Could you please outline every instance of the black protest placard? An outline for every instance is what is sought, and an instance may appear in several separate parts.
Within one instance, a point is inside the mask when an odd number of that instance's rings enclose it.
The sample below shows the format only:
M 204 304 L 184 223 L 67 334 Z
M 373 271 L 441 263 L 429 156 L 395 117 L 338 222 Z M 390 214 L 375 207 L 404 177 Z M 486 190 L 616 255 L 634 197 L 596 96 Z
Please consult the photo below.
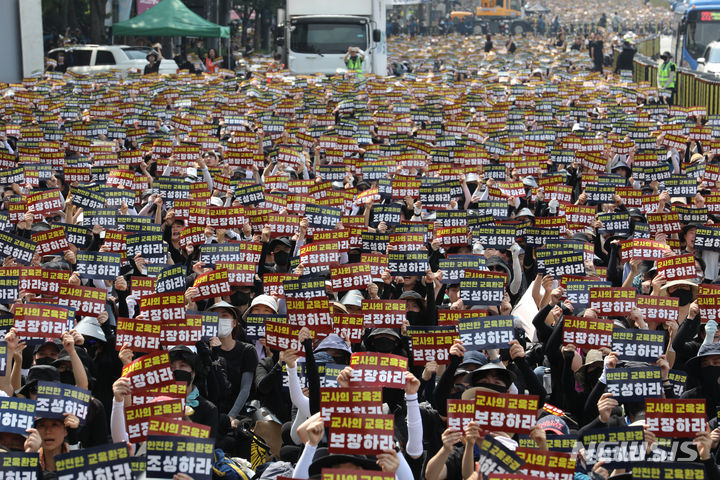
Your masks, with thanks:
M 606 377 L 607 381 L 607 392 L 612 394 L 615 399 L 619 401 L 641 401 L 647 398 L 659 398 L 663 396 L 662 382 L 661 377 L 661 367 L 635 367 L 631 368 L 616 368 L 608 370 Z
M 370 227 L 376 228 L 381 222 L 385 222 L 389 226 L 395 226 L 400 224 L 402 219 L 402 206 L 397 203 L 392 204 L 374 205 L 372 208 L 370 220 Z
M 71 414 L 76 416 L 80 420 L 80 424 L 84 426 L 88 413 L 89 404 L 92 396 L 90 391 L 75 386 L 62 383 L 40 381 L 37 386 L 36 415 L 42 418 L 49 418 L 64 419 L 66 414 Z
M 424 276 L 430 267 L 429 264 L 428 253 L 425 251 L 418 251 L 416 252 L 390 252 L 388 255 L 388 268 L 392 275 L 401 276 Z
M 213 460 L 214 440 L 173 436 L 159 436 L 149 435 L 147 439 L 147 463 L 146 470 L 149 477 L 154 478 L 163 478 L 172 479 L 176 473 L 183 473 L 196 480 L 211 480 Z
M 617 353 L 620 360 L 624 360 L 654 363 L 665 351 L 664 341 L 666 332 L 665 331 L 625 329 L 616 327 L 613 331 L 613 340 L 612 351 Z
M 76 257 L 76 271 L 82 278 L 114 281 L 120 274 L 122 262 L 122 254 L 118 253 L 102 252 L 77 252 Z
M 492 316 L 469 318 L 461 318 L 458 322 L 458 329 L 461 341 L 467 350 L 482 350 L 498 348 L 507 348 L 510 341 L 514 339 L 514 321 L 512 316 L 501 316 Z
M 127 443 L 115 443 L 92 447 L 61 454 L 55 456 L 55 461 L 58 480 L 95 479 L 131 480 L 135 478 L 131 466 L 131 457 Z
M 185 265 L 175 265 L 163 269 L 156 278 L 155 285 L 155 293 L 162 293 L 176 291 L 184 291 L 186 288 L 186 269 Z

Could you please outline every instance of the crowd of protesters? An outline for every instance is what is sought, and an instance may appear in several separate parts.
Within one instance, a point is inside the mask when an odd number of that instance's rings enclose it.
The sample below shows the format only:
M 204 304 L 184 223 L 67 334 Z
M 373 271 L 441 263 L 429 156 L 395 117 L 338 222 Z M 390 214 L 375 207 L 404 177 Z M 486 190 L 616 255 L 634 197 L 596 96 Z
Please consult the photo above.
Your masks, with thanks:
M 372 469 L 382 478 L 437 480 L 483 478 L 511 472 L 541 478 L 720 478 L 715 456 L 720 440 L 720 345 L 717 340 L 720 179 L 720 119 L 703 106 L 673 107 L 663 104 L 657 88 L 632 83 L 628 76 L 594 72 L 586 51 L 534 52 L 531 42 L 519 38 L 516 56 L 483 51 L 482 41 L 453 40 L 442 45 L 453 52 L 439 68 L 427 68 L 443 51 L 414 51 L 417 68 L 398 79 L 372 76 L 296 77 L 259 68 L 246 79 L 219 68 L 216 73 L 89 78 L 61 72 L 3 87 L 0 181 L 3 185 L 0 341 L 0 436 L 2 472 L 29 472 L 25 478 L 75 478 L 113 467 L 113 478 L 131 478 L 131 471 L 152 478 L 342 478 Z

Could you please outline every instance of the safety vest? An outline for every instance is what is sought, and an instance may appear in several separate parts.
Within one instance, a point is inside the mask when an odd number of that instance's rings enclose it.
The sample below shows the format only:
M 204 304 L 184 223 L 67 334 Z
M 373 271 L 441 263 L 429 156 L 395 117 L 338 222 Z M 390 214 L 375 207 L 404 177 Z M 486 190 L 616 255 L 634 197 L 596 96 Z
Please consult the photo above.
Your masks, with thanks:
M 359 57 L 354 58 L 350 57 L 348 60 L 347 65 L 349 71 L 357 72 L 361 72 L 362 70 L 362 59 Z
M 658 86 L 662 88 L 670 89 L 674 88 L 675 84 L 675 76 L 671 70 L 671 66 L 675 68 L 675 64 L 671 61 L 669 61 L 660 65 L 658 69 Z M 672 73 L 672 79 L 670 82 L 669 80 Z

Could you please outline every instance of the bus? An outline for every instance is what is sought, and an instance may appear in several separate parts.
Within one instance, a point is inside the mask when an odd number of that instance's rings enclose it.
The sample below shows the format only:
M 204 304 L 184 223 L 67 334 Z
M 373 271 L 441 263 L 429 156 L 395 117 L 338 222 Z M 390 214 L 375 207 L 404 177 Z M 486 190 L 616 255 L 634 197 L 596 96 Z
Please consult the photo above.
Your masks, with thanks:
M 681 15 L 676 33 L 673 39 L 674 58 L 678 66 L 696 70 L 698 66 L 698 58 L 703 56 L 706 48 L 713 41 L 720 40 L 720 0 L 690 0 L 685 11 Z

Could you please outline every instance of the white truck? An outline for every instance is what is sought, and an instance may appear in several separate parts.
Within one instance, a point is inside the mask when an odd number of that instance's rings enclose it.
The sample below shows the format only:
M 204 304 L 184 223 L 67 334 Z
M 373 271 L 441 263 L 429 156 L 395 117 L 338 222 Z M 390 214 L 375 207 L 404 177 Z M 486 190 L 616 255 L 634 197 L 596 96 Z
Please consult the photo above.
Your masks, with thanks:
M 352 0 L 348 1 L 308 0 L 286 0 L 286 9 L 278 14 L 279 24 L 275 44 L 280 48 L 283 62 L 293 74 L 310 75 L 318 73 L 333 74 L 348 70 L 343 59 L 349 47 L 358 47 L 365 55 L 362 72 L 383 75 L 387 74 L 386 23 L 386 0 Z

